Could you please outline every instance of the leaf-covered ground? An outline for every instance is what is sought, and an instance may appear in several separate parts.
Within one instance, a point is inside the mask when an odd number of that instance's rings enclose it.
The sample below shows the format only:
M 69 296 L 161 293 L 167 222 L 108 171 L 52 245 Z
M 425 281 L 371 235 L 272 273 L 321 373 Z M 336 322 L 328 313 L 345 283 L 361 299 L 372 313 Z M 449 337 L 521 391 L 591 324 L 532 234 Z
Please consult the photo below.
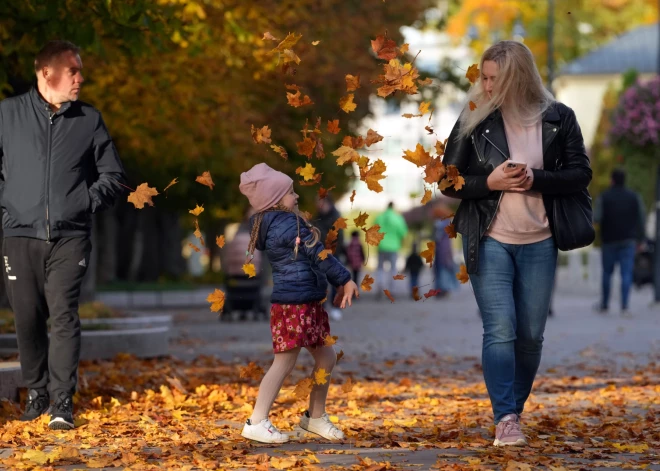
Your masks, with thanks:
M 297 429 L 298 415 L 306 409 L 305 401 L 297 400 L 293 394 L 294 384 L 312 372 L 308 361 L 297 367 L 270 414 L 274 425 L 295 433 L 292 443 L 282 446 L 267 446 L 249 443 L 239 436 L 242 423 L 250 414 L 257 392 L 258 380 L 240 378 L 241 364 L 225 364 L 214 358 L 202 357 L 190 362 L 167 358 L 143 362 L 127 356 L 110 361 L 83 363 L 76 404 L 78 428 L 70 432 L 48 431 L 46 418 L 27 425 L 18 421 L 19 407 L 7 401 L 0 402 L 0 465 L 8 469 L 80 469 L 99 468 L 132 470 L 161 469 L 338 469 L 364 470 L 411 469 L 505 469 L 509 471 L 535 469 L 660 469 L 660 364 L 652 362 L 636 370 L 577 365 L 551 369 L 540 376 L 522 422 L 531 442 L 529 447 L 503 450 L 492 447 L 492 416 L 479 366 L 470 360 L 437 356 L 415 357 L 376 364 L 350 363 L 338 366 L 329 395 L 328 411 L 339 421 L 348 438 L 344 444 L 328 444 Z

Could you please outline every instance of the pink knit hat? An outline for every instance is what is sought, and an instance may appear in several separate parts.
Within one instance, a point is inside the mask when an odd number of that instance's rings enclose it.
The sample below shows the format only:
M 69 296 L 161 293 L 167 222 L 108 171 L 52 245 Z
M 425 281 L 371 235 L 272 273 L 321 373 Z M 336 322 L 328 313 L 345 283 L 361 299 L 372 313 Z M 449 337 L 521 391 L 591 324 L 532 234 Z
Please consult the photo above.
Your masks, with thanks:
M 260 163 L 251 168 L 250 170 L 241 174 L 239 189 L 248 199 L 252 207 L 258 212 L 262 211 L 271 207 L 278 203 L 289 191 L 292 187 L 293 181 L 290 177 L 283 173 L 275 170 L 264 163 Z

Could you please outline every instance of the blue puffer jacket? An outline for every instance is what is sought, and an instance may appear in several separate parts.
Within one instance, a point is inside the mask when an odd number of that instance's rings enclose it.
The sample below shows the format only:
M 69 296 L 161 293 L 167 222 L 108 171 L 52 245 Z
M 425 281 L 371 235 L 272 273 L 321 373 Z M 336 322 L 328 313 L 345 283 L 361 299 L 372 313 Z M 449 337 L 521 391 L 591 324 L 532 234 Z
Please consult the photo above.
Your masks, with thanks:
M 309 248 L 306 243 L 312 240 L 313 234 L 300 219 L 300 237 L 301 241 L 297 258 L 294 260 L 294 249 L 296 238 L 298 234 L 297 223 L 295 214 L 282 211 L 266 212 L 262 221 L 256 245 L 257 249 L 265 252 L 272 267 L 274 287 L 270 302 L 278 304 L 304 304 L 323 300 L 327 295 L 327 288 L 328 280 L 334 287 L 342 286 L 351 279 L 351 275 L 336 258 L 330 255 L 324 260 L 319 260 L 318 255 L 325 247 L 320 242 Z M 254 224 L 254 215 L 250 222 Z

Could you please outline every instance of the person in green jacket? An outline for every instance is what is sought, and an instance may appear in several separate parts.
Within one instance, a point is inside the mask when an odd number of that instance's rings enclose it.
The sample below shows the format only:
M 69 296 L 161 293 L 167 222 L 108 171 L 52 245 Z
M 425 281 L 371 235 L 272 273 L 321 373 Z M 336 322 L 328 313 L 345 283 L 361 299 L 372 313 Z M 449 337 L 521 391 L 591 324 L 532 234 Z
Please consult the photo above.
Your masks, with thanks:
M 378 258 L 377 281 L 379 286 L 378 297 L 382 295 L 382 290 L 387 289 L 391 292 L 392 281 L 393 277 L 396 273 L 396 266 L 399 252 L 402 246 L 402 242 L 408 232 L 408 227 L 403 217 L 393 209 L 393 202 L 390 202 L 386 211 L 379 215 L 374 223 L 380 226 L 379 232 L 386 234 L 378 246 Z M 385 262 L 388 262 L 388 273 L 385 272 Z

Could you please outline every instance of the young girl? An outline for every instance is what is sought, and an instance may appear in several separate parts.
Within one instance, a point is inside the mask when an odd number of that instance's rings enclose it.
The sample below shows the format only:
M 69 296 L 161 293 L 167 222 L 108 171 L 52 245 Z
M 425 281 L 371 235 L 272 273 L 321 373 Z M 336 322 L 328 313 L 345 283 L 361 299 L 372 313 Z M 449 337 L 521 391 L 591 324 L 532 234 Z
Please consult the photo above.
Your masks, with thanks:
M 351 305 L 353 296 L 358 297 L 357 285 L 352 281 L 350 273 L 330 254 L 323 260 L 318 256 L 325 248 L 319 240 L 319 231 L 298 215 L 297 204 L 298 196 L 294 191 L 292 178 L 261 163 L 241 175 L 240 191 L 246 196 L 256 213 L 251 219 L 252 226 L 248 257 L 257 249 L 265 252 L 272 267 L 274 285 L 271 300 L 271 328 L 275 359 L 262 381 L 252 416 L 247 420 L 242 432 L 243 437 L 263 443 L 284 443 L 290 438 L 273 426 L 268 418 L 269 411 L 285 379 L 294 367 L 301 348 L 305 348 L 314 356 L 316 370 L 322 369 L 331 374 L 336 362 L 336 353 L 333 347 L 324 345 L 324 340 L 330 333 L 328 315 L 322 304 L 327 295 L 327 280 L 338 289 L 334 302 L 344 308 Z M 325 404 L 330 381 L 314 386 L 311 392 L 309 408 L 300 419 L 300 427 L 329 440 L 343 440 L 344 434 L 330 420 L 325 411 Z

